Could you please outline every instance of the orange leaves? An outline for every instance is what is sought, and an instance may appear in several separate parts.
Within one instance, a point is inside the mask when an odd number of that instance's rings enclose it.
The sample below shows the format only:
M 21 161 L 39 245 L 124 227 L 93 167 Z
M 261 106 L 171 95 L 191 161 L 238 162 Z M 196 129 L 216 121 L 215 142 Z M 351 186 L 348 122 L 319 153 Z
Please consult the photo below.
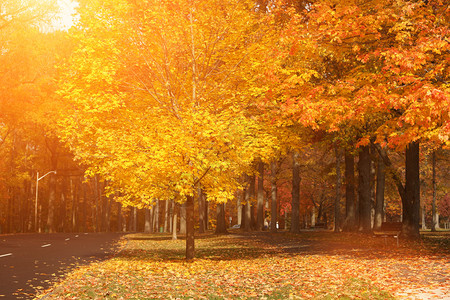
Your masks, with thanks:
M 293 119 L 302 125 L 315 129 L 320 128 L 329 132 L 338 133 L 348 126 L 353 126 L 363 134 L 370 136 L 395 134 L 395 138 L 391 138 L 392 147 L 402 147 L 410 141 L 419 139 L 441 144 L 445 143 L 443 132 L 449 119 L 449 90 L 446 83 L 448 79 L 450 45 L 448 41 L 449 32 L 448 19 L 442 6 L 425 5 L 421 2 L 401 1 L 375 1 L 363 4 L 355 2 L 330 2 L 326 0 L 315 2 L 311 9 L 296 12 L 286 26 L 280 47 L 285 55 L 281 61 L 277 80 L 283 82 L 274 84 L 283 90 L 278 93 L 291 100 L 289 104 L 280 96 L 283 117 Z M 311 74 L 312 70 L 317 73 L 300 81 L 302 74 Z M 394 111 L 401 112 L 399 116 L 391 113 Z M 289 30 L 290 25 L 297 30 Z M 362 139 L 361 144 L 368 142 Z

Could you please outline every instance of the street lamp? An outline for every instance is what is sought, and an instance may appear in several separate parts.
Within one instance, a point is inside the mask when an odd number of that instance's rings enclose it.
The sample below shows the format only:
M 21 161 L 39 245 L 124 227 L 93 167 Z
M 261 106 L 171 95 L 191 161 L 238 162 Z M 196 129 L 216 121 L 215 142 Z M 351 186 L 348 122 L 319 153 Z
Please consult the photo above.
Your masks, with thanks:
M 36 181 L 36 191 L 35 208 L 35 231 L 37 231 L 38 221 L 38 191 L 39 181 L 45 177 L 49 174 L 52 173 L 56 174 L 56 171 L 51 171 L 40 177 L 39 176 L 39 172 L 37 172 Z

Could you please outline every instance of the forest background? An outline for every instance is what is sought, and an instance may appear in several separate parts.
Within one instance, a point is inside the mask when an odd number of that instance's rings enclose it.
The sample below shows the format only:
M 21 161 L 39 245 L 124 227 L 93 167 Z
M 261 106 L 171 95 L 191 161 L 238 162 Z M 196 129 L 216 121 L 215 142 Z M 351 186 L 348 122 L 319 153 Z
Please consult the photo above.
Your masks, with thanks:
M 246 231 L 288 229 L 293 232 L 319 226 L 336 230 L 369 232 L 380 227 L 382 221 L 402 221 L 404 237 L 418 238 L 420 229 L 448 227 L 450 214 L 449 169 L 450 98 L 449 77 L 450 50 L 449 39 L 450 10 L 444 1 L 329 1 L 200 0 L 194 1 L 133 1 L 129 0 L 79 1 L 75 26 L 67 30 L 62 24 L 60 9 L 56 1 L 7 0 L 0 3 L 0 233 L 74 231 L 157 231 L 187 233 L 187 256 L 194 256 L 193 232 L 214 229 L 219 233 L 236 224 Z

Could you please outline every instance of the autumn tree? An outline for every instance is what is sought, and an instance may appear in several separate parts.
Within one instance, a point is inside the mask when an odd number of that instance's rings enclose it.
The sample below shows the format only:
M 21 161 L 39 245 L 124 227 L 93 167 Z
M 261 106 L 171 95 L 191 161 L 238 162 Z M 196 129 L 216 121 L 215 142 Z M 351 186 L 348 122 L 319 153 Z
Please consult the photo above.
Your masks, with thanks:
M 433 143 L 440 146 L 448 146 L 449 118 L 449 97 L 446 82 L 448 74 L 448 16 L 445 5 L 438 1 L 324 1 L 315 2 L 305 10 L 282 8 L 279 14 L 285 17 L 286 25 L 281 33 L 278 61 L 271 73 L 275 76 L 275 87 L 281 111 L 293 121 L 316 130 L 320 129 L 337 134 L 340 138 L 360 147 L 364 158 L 371 138 L 382 148 L 388 146 L 399 151 L 406 150 L 406 172 L 405 185 L 397 175 L 396 180 L 403 203 L 404 236 L 418 237 L 419 178 L 418 161 L 419 143 Z M 365 232 L 370 230 L 369 198 L 367 176 L 361 178 L 360 199 L 364 205 L 361 227 Z M 365 157 L 359 164 L 361 169 L 370 166 Z M 354 133 L 352 141 L 346 133 L 349 127 Z
M 235 190 L 240 186 L 237 178 L 252 162 L 256 154 L 263 155 L 265 149 L 270 149 L 271 138 L 261 130 L 258 123 L 245 115 L 243 109 L 251 99 L 248 94 L 245 78 L 248 67 L 247 60 L 260 35 L 259 20 L 255 18 L 252 1 L 149 1 L 143 2 L 113 0 L 82 3 L 81 19 L 74 36 L 80 44 L 65 68 L 66 74 L 61 83 L 61 93 L 65 98 L 61 134 L 79 159 L 91 166 L 90 173 L 102 174 L 122 196 L 122 202 L 129 205 L 148 206 L 156 199 L 185 202 L 187 223 L 186 259 L 194 258 L 193 200 L 199 186 L 204 190 L 210 200 L 221 202 L 233 198 Z

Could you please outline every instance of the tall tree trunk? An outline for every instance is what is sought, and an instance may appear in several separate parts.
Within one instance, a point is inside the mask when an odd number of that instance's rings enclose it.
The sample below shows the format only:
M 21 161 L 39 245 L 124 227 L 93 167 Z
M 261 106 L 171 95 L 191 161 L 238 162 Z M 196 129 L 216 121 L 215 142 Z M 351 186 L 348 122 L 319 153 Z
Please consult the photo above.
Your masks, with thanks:
M 223 203 L 218 203 L 217 206 L 217 224 L 215 232 L 215 234 L 226 234 L 229 232 L 227 232 L 225 216 L 225 204 Z
M 432 156 L 432 224 L 431 231 L 435 232 L 439 228 L 439 224 L 436 206 L 436 188 L 437 184 L 436 183 L 436 151 L 433 151 Z
M 169 213 L 169 200 L 165 200 L 165 204 L 164 217 L 165 215 L 164 222 L 164 232 L 169 232 L 169 218 L 170 220 Z
M 77 203 L 79 203 L 82 195 L 83 198 L 84 208 L 87 208 L 86 204 L 87 200 L 87 198 L 86 183 L 83 183 L 82 179 L 79 177 L 77 177 L 74 184 L 72 193 L 71 214 L 71 228 L 72 232 L 76 231 L 81 228 L 78 228 L 77 227 Z M 87 209 L 85 209 L 84 212 L 84 221 L 81 229 L 84 231 L 86 230 L 85 225 L 86 227 L 87 221 Z
M 187 204 L 183 203 L 180 208 L 180 229 L 179 233 L 184 235 L 185 233 L 186 235 L 186 205 Z
M 236 197 L 237 215 L 237 224 L 241 226 L 242 227 L 242 204 L 243 193 L 238 193 L 238 196 Z
M 174 203 L 175 205 L 174 200 L 170 200 L 169 205 L 169 232 L 173 233 L 173 221 L 174 209 L 175 209 L 174 205 Z
M 156 200 L 155 205 L 155 207 L 153 211 L 154 212 L 153 223 L 154 221 L 153 227 L 154 225 L 154 232 L 158 233 L 159 231 L 160 233 L 159 222 L 159 214 L 160 200 Z
M 178 206 L 179 206 L 174 200 L 173 205 L 173 213 L 172 230 L 172 240 L 177 240 L 177 231 L 178 223 L 177 225 L 178 215 Z
M 355 183 L 355 167 L 354 156 L 346 150 L 345 157 L 345 170 L 346 192 L 346 216 L 343 227 L 343 231 L 351 232 L 356 230 L 356 206 Z
M 251 204 L 250 206 L 251 198 L 251 176 L 246 176 L 247 182 L 247 186 L 245 190 L 245 205 L 243 208 L 243 220 L 244 231 L 248 231 L 247 232 L 251 230 Z
M 257 230 L 259 231 L 263 230 L 264 226 L 264 182 L 263 184 L 264 176 L 264 164 L 261 160 L 258 164 L 258 173 L 259 171 L 257 190 Z
M 406 180 L 405 185 L 405 199 L 403 205 L 403 224 L 402 233 L 405 237 L 414 239 L 420 237 L 419 229 L 420 217 L 420 179 L 419 170 L 420 172 L 419 163 L 419 142 L 411 142 L 407 147 L 405 156 L 406 160 L 405 167 Z
M 256 208 L 255 210 L 256 190 L 256 176 L 254 175 L 253 174 L 250 178 L 250 224 L 251 230 L 256 230 L 256 219 L 255 214 Z
M 334 232 L 336 233 L 340 232 L 341 215 L 340 211 L 341 193 L 342 180 L 341 171 L 341 152 L 339 148 L 339 146 L 335 145 L 336 167 L 336 195 L 334 207 Z
M 194 225 L 194 200 L 193 196 L 187 196 L 186 203 L 186 260 L 190 260 L 194 259 L 195 253 L 195 246 Z
M 369 146 L 363 146 L 359 155 L 358 169 L 359 171 L 359 185 L 358 189 L 359 195 L 359 212 L 360 210 L 359 230 L 368 234 L 371 230 L 371 186 L 370 181 L 371 165 L 370 150 Z
M 148 207 L 144 209 L 145 219 L 144 232 L 147 233 L 152 233 L 152 208 L 148 208 Z
M 118 215 L 117 219 L 118 217 L 117 227 L 119 232 L 122 232 L 123 230 L 123 222 L 122 207 L 122 203 L 119 202 L 117 203 L 118 207 Z
M 106 204 L 104 217 L 105 229 L 106 232 L 110 232 L 111 230 L 111 202 L 112 200 L 110 196 L 106 197 L 105 196 Z
M 205 203 L 204 194 L 201 188 L 198 188 L 198 201 L 199 219 L 199 233 L 204 233 L 205 231 Z
M 95 204 L 95 208 L 93 220 L 94 230 L 95 232 L 99 232 L 99 216 L 100 204 L 99 206 L 100 198 L 100 189 L 98 180 L 98 176 L 95 176 L 94 179 L 94 190 Z
M 377 164 L 376 187 L 376 196 L 375 211 L 374 226 L 374 230 L 379 230 L 383 221 L 384 217 L 384 202 L 385 180 L 385 165 L 383 160 L 380 154 L 378 156 Z M 381 151 L 386 151 L 385 149 Z
M 312 206 L 311 217 L 311 227 L 315 227 L 316 223 L 316 218 L 315 205 Z
M 138 231 L 137 224 L 137 217 L 138 209 L 135 207 L 133 207 L 133 219 L 132 217 L 133 224 L 132 222 L 133 226 L 133 231 L 136 232 Z
M 292 204 L 291 225 L 290 232 L 296 233 L 300 231 L 300 180 L 301 182 L 300 173 L 300 163 L 298 162 L 299 156 L 299 152 L 294 152 L 293 156 L 292 191 Z
M 277 225 L 276 227 L 278 214 L 277 205 L 277 166 L 276 162 L 271 162 L 271 219 L 270 228 L 271 232 L 276 232 L 277 230 Z
M 204 223 L 205 230 L 206 232 L 209 228 L 209 202 L 206 198 L 205 196 L 204 201 L 204 206 L 205 214 Z
M 421 216 L 422 230 L 426 230 L 427 229 L 426 224 L 426 209 L 425 205 L 420 209 L 421 211 Z
M 46 225 L 49 233 L 51 233 L 55 232 L 55 216 L 56 196 L 56 176 L 53 174 L 49 174 L 49 196 L 47 220 L 47 224 Z

